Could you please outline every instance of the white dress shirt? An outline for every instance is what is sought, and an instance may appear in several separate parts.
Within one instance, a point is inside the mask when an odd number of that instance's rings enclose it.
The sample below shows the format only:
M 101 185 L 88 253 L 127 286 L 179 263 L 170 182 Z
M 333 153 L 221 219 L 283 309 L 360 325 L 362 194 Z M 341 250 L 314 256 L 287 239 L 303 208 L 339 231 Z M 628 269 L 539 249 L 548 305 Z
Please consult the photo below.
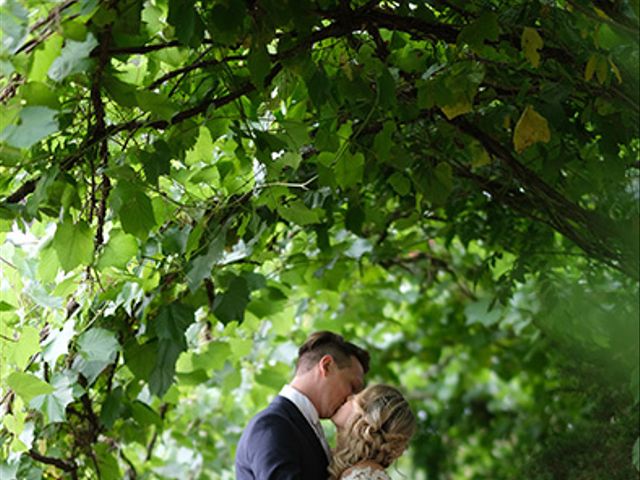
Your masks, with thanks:
M 329 461 L 331 460 L 331 454 L 329 446 L 325 436 L 323 428 L 320 422 L 318 413 L 314 405 L 308 397 L 287 383 L 282 389 L 279 394 L 281 396 L 293 402 L 313 429 L 321 444 Z

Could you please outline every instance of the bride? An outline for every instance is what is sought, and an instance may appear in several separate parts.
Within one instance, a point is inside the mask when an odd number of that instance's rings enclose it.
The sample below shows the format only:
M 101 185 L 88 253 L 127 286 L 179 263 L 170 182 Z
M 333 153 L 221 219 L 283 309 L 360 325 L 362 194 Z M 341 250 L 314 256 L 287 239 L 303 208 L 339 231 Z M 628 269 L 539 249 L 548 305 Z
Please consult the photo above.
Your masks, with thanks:
M 330 480 L 391 480 L 385 471 L 405 450 L 415 429 L 415 419 L 407 401 L 397 389 L 386 385 L 372 385 L 346 401 L 332 418 L 337 428 L 337 442 L 332 461 L 329 466 Z

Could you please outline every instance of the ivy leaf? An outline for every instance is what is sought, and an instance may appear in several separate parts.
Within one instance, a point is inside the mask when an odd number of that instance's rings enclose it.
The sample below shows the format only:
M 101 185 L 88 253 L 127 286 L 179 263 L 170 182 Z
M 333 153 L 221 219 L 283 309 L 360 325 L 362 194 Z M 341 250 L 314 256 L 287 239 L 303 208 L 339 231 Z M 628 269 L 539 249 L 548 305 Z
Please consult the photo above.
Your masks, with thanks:
M 48 72 L 48 77 L 57 82 L 64 80 L 68 76 L 77 73 L 85 72 L 90 69 L 92 62 L 90 55 L 91 51 L 99 44 L 93 36 L 89 34 L 84 42 L 78 42 L 71 40 L 67 40 L 61 52 L 59 57 L 54 60 Z
M 29 403 L 34 397 L 45 394 L 49 394 L 54 391 L 54 387 L 50 384 L 42 380 L 31 374 L 22 372 L 13 372 L 7 379 L 7 384 L 16 394 L 22 398 L 25 403 Z
M 47 107 L 41 106 L 26 106 L 20 112 L 18 125 L 8 125 L 0 134 L 0 141 L 6 142 L 8 145 L 19 148 L 29 148 L 42 139 L 57 131 L 59 127 L 56 118 L 58 112 Z
M 540 63 L 540 54 L 538 51 L 543 47 L 544 43 L 536 29 L 529 27 L 525 27 L 522 34 L 521 41 L 521 46 L 525 56 L 531 65 L 536 69 Z
M 513 141 L 516 152 L 521 153 L 527 148 L 535 143 L 542 142 L 546 143 L 550 141 L 550 132 L 547 121 L 544 117 L 537 113 L 530 104 L 525 109 L 518 121 L 514 130 Z
M 60 264 L 66 273 L 71 270 L 80 265 L 89 265 L 93 259 L 94 247 L 91 231 L 89 227 L 84 221 L 74 224 L 70 220 L 66 220 L 58 225 L 53 240 L 53 247 L 57 254 Z

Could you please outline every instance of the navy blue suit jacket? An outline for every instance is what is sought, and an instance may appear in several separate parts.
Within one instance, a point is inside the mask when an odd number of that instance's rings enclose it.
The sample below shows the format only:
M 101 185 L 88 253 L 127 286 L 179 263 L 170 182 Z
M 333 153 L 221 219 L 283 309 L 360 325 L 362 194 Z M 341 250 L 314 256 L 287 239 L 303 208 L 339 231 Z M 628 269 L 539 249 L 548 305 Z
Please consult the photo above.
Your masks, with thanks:
M 256 415 L 250 422 L 242 435 L 237 448 L 235 464 L 237 480 L 328 480 L 328 460 L 321 444 L 312 428 L 293 402 L 281 396 L 277 396 L 267 408 Z

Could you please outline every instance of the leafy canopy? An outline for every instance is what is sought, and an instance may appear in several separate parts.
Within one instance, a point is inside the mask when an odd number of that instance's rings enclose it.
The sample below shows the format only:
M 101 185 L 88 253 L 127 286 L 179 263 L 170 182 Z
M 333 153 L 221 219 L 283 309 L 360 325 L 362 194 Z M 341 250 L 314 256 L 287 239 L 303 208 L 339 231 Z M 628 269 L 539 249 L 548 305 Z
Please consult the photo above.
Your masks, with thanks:
M 295 347 L 312 329 L 334 329 L 370 348 L 374 357 L 371 379 L 402 385 L 421 419 L 417 437 L 401 468 L 433 478 L 570 478 L 564 466 L 592 464 L 595 477 L 630 478 L 640 449 L 631 407 L 638 403 L 638 177 L 639 133 L 638 2 L 539 1 L 191 0 L 5 0 L 0 6 L 0 203 L 2 438 L 2 476 L 24 478 L 231 478 L 234 445 L 242 426 L 289 378 Z M 611 438 L 606 448 L 585 443 L 585 438 Z M 583 398 L 562 389 L 573 384 Z

